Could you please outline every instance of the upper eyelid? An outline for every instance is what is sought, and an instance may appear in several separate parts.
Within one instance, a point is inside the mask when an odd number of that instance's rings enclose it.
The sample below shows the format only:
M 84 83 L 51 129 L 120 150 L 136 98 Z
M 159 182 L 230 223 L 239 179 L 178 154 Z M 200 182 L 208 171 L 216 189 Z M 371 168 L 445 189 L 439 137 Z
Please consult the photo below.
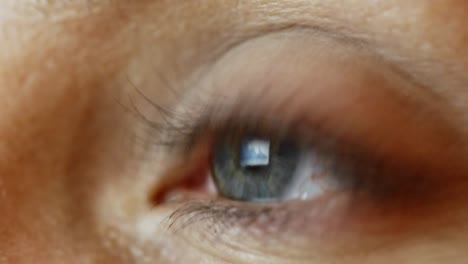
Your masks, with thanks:
M 203 29 L 197 36 L 205 40 L 186 47 L 194 50 L 201 57 L 200 61 L 195 61 L 195 76 L 177 77 L 186 81 L 170 80 L 176 87 L 179 93 L 184 94 L 199 89 L 198 82 L 199 76 L 203 76 L 223 58 L 226 53 L 252 40 L 274 34 L 290 33 L 297 35 L 303 35 L 313 38 L 324 38 L 333 40 L 343 46 L 350 47 L 370 52 L 381 60 L 403 79 L 407 81 L 414 90 L 420 90 L 424 95 L 439 96 L 416 76 L 400 65 L 400 62 L 405 64 L 410 60 L 402 54 L 388 48 L 382 38 L 378 40 L 376 35 L 372 35 L 365 29 L 341 22 L 333 17 L 325 19 L 319 15 L 313 18 L 313 7 L 308 12 L 304 11 L 301 16 L 295 16 L 287 17 L 283 14 L 278 14 L 278 19 L 270 20 L 266 14 L 261 14 L 270 4 L 258 8 L 259 16 L 253 17 L 251 22 L 233 27 L 234 23 L 229 23 L 232 13 L 216 15 L 209 20 L 216 21 L 225 21 L 223 34 L 213 35 L 215 27 L 207 24 L 194 25 L 192 34 Z M 188 3 L 181 6 L 181 12 L 185 12 L 185 6 L 189 7 L 192 4 Z M 242 14 L 243 10 L 239 8 L 232 14 Z M 190 41 L 181 45 L 191 45 Z M 161 80 L 160 83 L 167 83 L 167 80 Z M 291 7 L 290 12 L 298 7 Z M 160 86 L 159 90 L 168 88 Z M 151 4 L 147 9 L 152 10 Z M 161 76 L 166 79 L 170 76 Z M 275 1 L 280 3 L 283 1 Z
M 203 70 L 198 73 L 201 76 L 210 73 L 210 69 L 214 67 L 226 54 L 240 46 L 253 40 L 271 35 L 288 34 L 310 38 L 314 38 L 335 42 L 344 48 L 366 53 L 375 59 L 380 61 L 393 73 L 409 85 L 406 87 L 397 87 L 404 93 L 410 96 L 413 95 L 420 98 L 424 97 L 426 101 L 435 102 L 445 102 L 445 100 L 441 100 L 442 95 L 429 83 L 422 76 L 417 74 L 419 65 L 427 65 L 434 62 L 414 60 L 389 49 L 368 35 L 362 32 L 356 31 L 344 25 L 340 27 L 335 27 L 328 25 L 304 23 L 285 23 L 266 26 L 255 29 L 236 32 L 229 34 L 234 36 L 223 41 L 222 45 L 211 51 L 210 59 L 204 62 Z M 191 87 L 197 87 L 197 77 Z M 187 87 L 182 89 L 191 89 Z
M 213 111 L 213 109 L 208 109 L 211 103 L 203 105 L 204 100 L 196 100 L 195 105 L 198 104 L 202 108 L 195 109 L 191 108 L 194 104 L 184 106 L 182 102 L 173 109 L 161 107 L 156 100 L 152 101 L 152 98 L 145 98 L 146 103 L 152 105 L 154 110 L 157 112 L 160 118 L 151 119 L 151 115 L 145 116 L 140 113 L 140 119 L 145 123 L 154 129 L 153 133 L 161 135 L 173 131 L 172 135 L 177 137 L 167 142 L 160 141 L 158 145 L 169 145 L 173 146 L 181 141 L 187 142 L 187 140 L 199 126 L 198 122 L 202 121 L 200 117 L 207 111 Z M 275 29 L 268 28 L 265 32 L 255 32 L 255 34 L 239 42 L 232 46 L 226 51 L 218 55 L 219 57 L 208 66 L 201 74 L 201 79 L 206 75 L 211 73 L 211 69 L 218 67 L 217 63 L 223 59 L 228 51 L 235 49 L 241 45 L 255 39 L 262 37 L 268 37 L 268 35 L 287 34 L 291 34 L 291 36 L 300 37 L 304 36 L 309 39 L 320 38 L 332 39 L 342 45 L 347 47 L 351 46 L 358 50 L 370 51 L 366 48 L 372 44 L 340 34 L 340 35 L 333 31 L 326 31 L 329 29 L 322 29 L 306 27 L 302 25 L 290 25 L 290 27 Z M 186 93 L 183 97 L 190 97 L 190 93 L 202 93 L 204 92 L 197 88 L 201 87 L 197 83 L 197 77 L 191 85 L 191 88 L 183 88 L 188 89 Z M 408 76 L 402 76 L 402 72 L 398 72 L 394 67 L 390 67 L 390 70 L 408 82 Z M 180 106 L 184 107 L 189 110 L 185 114 L 181 114 L 174 109 Z M 384 61 L 385 66 L 389 65 Z M 426 93 L 429 90 L 424 89 Z M 381 60 L 381 57 L 376 58 Z M 210 101 L 210 97 L 209 99 L 205 101 Z
M 171 131 L 175 131 L 183 137 L 187 136 L 189 131 L 195 130 L 200 116 L 205 112 L 216 110 L 217 109 L 209 109 L 201 103 L 202 108 L 192 108 L 193 104 L 184 107 L 188 109 L 182 115 L 168 108 L 164 108 L 151 98 L 146 97 L 134 84 L 132 87 L 138 91 L 139 96 L 143 97 L 145 104 L 151 105 L 161 118 L 153 120 L 139 112 L 137 108 L 134 108 L 135 112 L 139 118 L 151 127 L 154 128 L 156 133 L 161 134 Z M 295 35 L 297 37 L 303 35 L 307 37 L 312 37 L 332 39 L 340 43 L 345 46 L 353 45 L 357 50 L 362 49 L 367 50 L 368 43 L 350 37 L 334 31 L 328 31 L 325 29 L 313 28 L 297 25 L 272 31 L 258 32 L 254 35 L 237 43 L 228 49 L 231 50 L 243 44 L 255 39 L 262 37 L 268 37 L 268 35 L 287 34 Z M 201 79 L 205 75 L 211 73 L 210 68 L 216 67 L 218 62 L 224 57 L 226 51 L 217 57 L 206 70 L 201 73 Z M 408 80 L 406 75 L 394 67 L 389 68 L 399 76 Z M 195 90 L 198 85 L 196 80 L 192 85 L 195 89 L 189 89 L 189 92 L 204 92 Z M 174 87 L 165 87 L 175 91 Z M 199 106 L 200 101 L 196 102 Z M 165 81 L 162 83 L 171 83 Z

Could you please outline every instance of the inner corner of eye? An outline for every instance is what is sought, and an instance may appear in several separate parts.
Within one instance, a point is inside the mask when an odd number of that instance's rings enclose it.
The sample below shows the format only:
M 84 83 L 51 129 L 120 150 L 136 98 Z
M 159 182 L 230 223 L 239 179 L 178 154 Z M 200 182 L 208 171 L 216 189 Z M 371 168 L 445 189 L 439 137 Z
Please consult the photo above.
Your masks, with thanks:
M 191 154 L 175 163 L 176 164 L 171 164 L 162 177 L 163 183 L 159 184 L 155 190 L 154 189 L 150 196 L 150 200 L 152 204 L 157 205 L 169 202 L 176 202 L 198 198 L 202 198 L 213 197 L 217 192 L 213 179 L 210 175 L 210 156 L 208 146 L 203 146 L 203 149 L 199 146 L 193 146 L 194 150 L 190 150 Z

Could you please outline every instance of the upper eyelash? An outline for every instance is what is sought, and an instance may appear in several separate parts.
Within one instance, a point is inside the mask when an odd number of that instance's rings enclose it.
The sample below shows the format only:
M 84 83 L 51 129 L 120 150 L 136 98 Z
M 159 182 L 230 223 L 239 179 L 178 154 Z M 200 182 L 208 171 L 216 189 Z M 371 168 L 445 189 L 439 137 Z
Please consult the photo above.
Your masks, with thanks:
M 184 154 L 190 153 L 190 147 L 202 133 L 211 130 L 217 130 L 218 134 L 231 128 L 240 129 L 267 129 L 280 123 L 256 113 L 249 115 L 249 111 L 242 113 L 233 112 L 234 108 L 224 116 L 214 118 L 210 113 L 217 113 L 215 106 L 210 109 L 206 107 L 204 112 L 197 109 L 193 111 L 186 111 L 182 114 L 165 108 L 138 91 L 137 95 L 142 96 L 144 102 L 149 103 L 162 119 L 153 121 L 136 106 L 132 98 L 129 98 L 131 108 L 125 108 L 135 118 L 148 129 L 149 136 L 144 143 L 149 143 L 153 145 L 167 147 L 172 149 L 183 146 Z M 271 218 L 276 216 L 271 214 L 271 207 L 260 205 L 253 207 L 246 207 L 224 201 L 193 201 L 180 206 L 167 220 L 169 230 L 182 229 L 203 220 L 211 220 L 209 224 L 224 223 L 216 228 L 228 227 L 240 221 L 247 225 L 255 222 L 260 218 Z M 425 190 L 412 193 L 408 192 L 405 197 L 392 193 L 392 191 L 403 189 L 407 191 L 411 189 L 411 182 L 418 182 L 428 185 L 433 183 L 425 181 L 426 177 L 418 174 L 410 180 L 406 178 L 406 183 L 399 182 L 403 177 L 399 177 L 394 186 L 386 186 L 388 182 L 382 177 L 365 179 L 365 184 L 373 183 L 377 187 L 373 191 L 382 197 L 374 196 L 387 205 L 389 200 L 397 205 L 397 198 L 401 202 L 409 201 L 408 196 L 418 198 L 415 203 L 428 196 L 416 197 Z M 319 124 L 314 124 L 308 129 L 314 131 L 315 140 L 322 140 L 330 137 L 339 144 L 347 144 L 345 139 L 331 135 L 326 135 Z M 285 127 L 294 127 L 294 121 L 285 120 L 289 122 L 280 124 Z M 383 195 L 386 193 L 380 193 L 384 187 L 389 187 L 390 195 Z M 289 221 L 286 213 L 285 219 L 275 219 L 275 221 Z M 359 186 L 355 186 L 353 192 L 359 192 Z M 429 186 L 427 190 L 437 189 Z M 258 124 L 261 119 L 262 126 Z M 348 146 L 349 149 L 356 146 Z
M 264 130 L 260 132 L 265 132 L 271 124 L 279 125 L 279 123 L 271 120 L 264 116 L 253 115 L 240 117 L 236 116 L 227 117 L 224 121 L 220 120 L 212 121 L 211 116 L 188 111 L 189 115 L 183 116 L 163 107 L 144 95 L 141 91 L 137 90 L 138 94 L 158 112 L 163 117 L 161 121 L 155 121 L 148 118 L 145 114 L 140 111 L 131 98 L 129 98 L 131 107 L 129 110 L 133 115 L 136 118 L 148 128 L 150 133 L 149 137 L 152 141 L 150 143 L 159 147 L 163 146 L 172 149 L 181 147 L 185 151 L 183 154 L 189 154 L 191 146 L 198 138 L 199 135 L 210 130 L 218 130 L 217 133 L 222 133 L 227 131 L 231 132 L 234 130 Z M 311 128 L 315 131 L 313 137 L 314 143 L 324 144 L 320 141 L 335 136 L 324 136 L 318 125 Z M 340 138 L 334 138 L 334 145 L 350 145 L 346 142 L 342 143 Z M 370 161 L 369 159 L 364 159 L 365 156 L 370 156 L 367 154 L 359 153 L 360 159 Z M 353 148 L 356 156 L 355 146 L 348 146 L 348 148 Z M 216 113 L 215 109 L 207 112 Z M 334 146 L 330 151 L 337 151 Z M 380 164 L 379 160 L 371 163 Z M 283 126 L 287 128 L 288 124 L 281 124 Z M 347 153 L 348 157 L 354 155 Z M 342 162 L 341 159 L 336 162 Z
M 144 144 L 149 144 L 157 146 L 167 147 L 171 149 L 188 141 L 197 129 L 192 116 L 188 116 L 183 118 L 172 110 L 161 105 L 147 96 L 137 87 L 133 85 L 133 88 L 138 96 L 146 103 L 150 105 L 152 109 L 158 113 L 159 120 L 153 120 L 147 114 L 143 113 L 135 103 L 135 99 L 129 95 L 127 98 L 128 105 L 121 103 L 120 104 L 124 109 L 128 113 L 144 128 L 144 138 L 141 139 Z
M 142 125 L 144 130 L 149 133 L 149 138 L 146 134 L 142 141 L 146 144 L 148 143 L 152 145 L 167 147 L 171 149 L 181 146 L 189 147 L 195 141 L 197 136 L 203 131 L 212 130 L 221 130 L 220 127 L 227 123 L 239 123 L 238 120 L 242 119 L 245 127 L 250 126 L 257 126 L 258 121 L 265 123 L 278 123 L 267 119 L 267 118 L 252 114 L 238 113 L 231 117 L 229 112 L 226 116 L 219 117 L 211 115 L 211 113 L 219 113 L 219 106 L 211 107 L 203 105 L 201 108 L 195 108 L 190 105 L 186 106 L 183 113 L 176 112 L 159 104 L 147 96 L 135 86 L 132 86 L 136 93 L 145 103 L 149 104 L 154 111 L 158 114 L 159 120 L 153 120 L 147 114 L 143 113 L 135 103 L 132 97 L 128 96 L 129 107 L 120 102 L 120 104 L 126 111 Z M 226 130 L 225 126 L 222 130 Z M 148 138 L 152 140 L 148 142 Z

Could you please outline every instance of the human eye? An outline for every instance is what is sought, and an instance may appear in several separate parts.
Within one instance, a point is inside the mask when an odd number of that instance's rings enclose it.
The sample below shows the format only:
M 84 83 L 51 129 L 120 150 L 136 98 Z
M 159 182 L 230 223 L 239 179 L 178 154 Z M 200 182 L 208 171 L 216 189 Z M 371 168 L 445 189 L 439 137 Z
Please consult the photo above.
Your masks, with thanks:
M 354 242 L 357 248 L 372 246 L 365 243 L 378 236 L 387 241 L 398 241 L 398 237 L 433 228 L 437 224 L 428 217 L 439 214 L 461 197 L 454 189 L 463 184 L 467 169 L 457 144 L 460 139 L 431 96 L 421 95 L 419 88 L 393 68 L 392 64 L 363 46 L 351 47 L 332 37 L 310 36 L 300 31 L 274 33 L 253 39 L 232 49 L 198 77 L 200 81 L 195 84 L 197 92 L 185 94 L 171 113 L 164 112 L 164 124 L 147 122 L 158 129 L 157 147 L 167 146 L 166 157 L 161 159 L 164 169 L 158 172 L 161 181 L 153 186 L 150 198 L 154 211 L 166 216 L 160 224 L 170 233 L 184 241 L 216 255 L 218 246 L 223 245 L 239 252 L 272 251 L 275 246 L 284 246 L 286 252 L 306 252 L 312 245 L 331 254 L 350 249 L 344 244 Z M 262 248 L 266 240 L 270 241 L 266 249 Z

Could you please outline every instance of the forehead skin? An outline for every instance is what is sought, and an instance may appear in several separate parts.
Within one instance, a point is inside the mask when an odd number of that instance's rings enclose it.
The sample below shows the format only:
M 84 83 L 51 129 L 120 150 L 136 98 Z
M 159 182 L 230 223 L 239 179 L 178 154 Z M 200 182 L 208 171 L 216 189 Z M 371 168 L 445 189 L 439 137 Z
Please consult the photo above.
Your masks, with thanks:
M 396 63 L 424 88 L 443 99 L 445 112 L 463 133 L 467 133 L 468 89 L 468 2 L 463 0 L 430 1 L 426 0 L 361 1 L 357 0 L 325 1 L 317 0 L 235 1 L 225 0 L 179 1 L 164 0 L 26 1 L 0 0 L 0 168 L 0 263 L 115 263 L 132 261 L 126 255 L 108 251 L 100 232 L 102 204 L 98 203 L 104 185 L 112 181 L 121 190 L 125 189 L 125 180 L 115 175 L 131 176 L 132 161 L 117 143 L 125 133 L 122 111 L 114 102 L 129 85 L 125 80 L 129 77 L 140 82 L 155 95 L 165 94 L 152 72 L 157 71 L 186 78 L 231 47 L 248 38 L 262 33 L 297 26 L 339 33 L 367 43 L 383 56 Z M 436 245 L 426 242 L 435 239 L 429 235 L 421 240 L 419 247 L 406 251 L 379 249 L 376 258 L 387 260 L 391 255 L 428 263 L 440 263 L 438 259 L 430 257 L 433 252 L 448 252 L 436 256 L 456 256 L 457 251 L 468 239 L 460 239 Z M 111 244 L 117 248 L 126 247 L 125 237 L 117 237 Z M 128 200 L 126 215 L 142 210 Z M 466 232 L 466 227 L 460 227 L 458 234 Z M 165 256 L 156 256 L 163 264 Z

